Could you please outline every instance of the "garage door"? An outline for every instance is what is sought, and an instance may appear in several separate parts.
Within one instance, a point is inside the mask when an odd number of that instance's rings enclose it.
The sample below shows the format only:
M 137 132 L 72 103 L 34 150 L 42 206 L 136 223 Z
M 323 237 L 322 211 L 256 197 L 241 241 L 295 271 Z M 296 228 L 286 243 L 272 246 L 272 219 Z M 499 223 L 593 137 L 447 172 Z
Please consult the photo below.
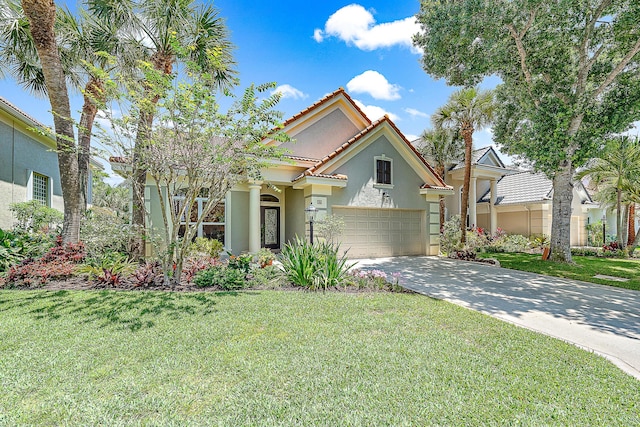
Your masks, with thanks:
M 421 255 L 425 254 L 426 237 L 424 224 L 425 220 L 425 211 L 421 210 L 332 207 L 333 215 L 343 217 L 346 225 L 345 230 L 340 240 L 342 249 L 349 249 L 348 256 L 352 258 L 375 257 L 410 255 Z

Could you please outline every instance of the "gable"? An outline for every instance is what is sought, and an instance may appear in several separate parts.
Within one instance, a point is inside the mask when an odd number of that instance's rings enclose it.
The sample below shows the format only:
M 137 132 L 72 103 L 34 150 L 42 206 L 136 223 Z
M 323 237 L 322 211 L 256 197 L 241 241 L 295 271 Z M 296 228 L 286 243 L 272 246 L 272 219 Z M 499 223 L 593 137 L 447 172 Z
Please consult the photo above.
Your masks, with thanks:
M 402 158 L 406 164 L 406 168 L 413 170 L 421 179 L 423 188 L 434 187 L 443 188 L 447 187 L 405 137 L 401 133 L 387 116 L 375 122 L 366 129 L 343 144 L 335 151 L 323 158 L 321 162 L 308 170 L 305 174 L 330 174 L 349 175 L 349 172 L 343 173 L 338 172 L 339 168 L 356 156 L 371 157 L 367 154 L 361 154 L 368 146 L 375 143 L 382 138 L 388 147 L 392 147 L 398 158 Z M 371 171 L 373 171 L 373 163 L 371 163 Z
M 288 134 L 296 141 L 283 143 L 279 146 L 289 150 L 293 155 L 302 157 L 320 159 L 329 153 L 333 151 L 343 143 L 361 130 L 354 123 L 352 119 L 350 119 L 342 108 L 338 106 L 336 108 L 304 127 L 296 133 L 292 132 Z
M 267 145 L 276 145 L 288 149 L 293 156 L 302 157 L 309 159 L 320 159 L 334 150 L 350 138 L 369 126 L 371 122 L 344 90 L 340 88 L 284 122 L 282 131 L 291 137 L 295 141 L 283 143 L 267 138 L 263 141 Z

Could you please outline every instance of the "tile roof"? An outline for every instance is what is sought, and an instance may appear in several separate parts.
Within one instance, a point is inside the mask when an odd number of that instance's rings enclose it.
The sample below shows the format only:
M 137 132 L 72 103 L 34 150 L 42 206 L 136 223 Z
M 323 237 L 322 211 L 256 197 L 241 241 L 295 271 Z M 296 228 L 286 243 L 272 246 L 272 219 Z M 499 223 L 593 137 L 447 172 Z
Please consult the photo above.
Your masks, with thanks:
M 479 162 L 485 155 L 491 151 L 493 151 L 497 158 L 500 163 L 500 166 L 504 168 L 505 166 L 500 158 L 495 151 L 492 146 L 489 146 L 478 149 L 472 151 L 472 155 L 471 164 L 476 166 Z M 464 160 L 452 167 L 451 170 L 463 169 L 465 165 Z
M 296 114 L 288 119 L 283 123 L 283 128 L 314 110 L 341 94 L 345 96 L 345 97 L 352 105 L 361 115 L 368 124 L 372 122 L 356 104 L 353 100 L 346 92 L 341 86 L 340 88 L 322 98 L 310 106 Z
M 10 102 L 6 99 L 0 96 L 0 104 L 2 104 L 7 108 L 3 108 L 5 111 L 8 110 L 18 116 L 20 116 L 30 122 L 37 126 L 45 128 L 46 126 L 31 116 L 26 113 Z
M 542 173 L 536 173 L 527 171 L 503 176 L 497 183 L 497 196 L 496 205 L 521 204 L 539 202 L 551 199 L 553 188 L 552 182 L 547 176 Z M 480 198 L 479 202 L 490 202 L 490 191 L 488 191 Z

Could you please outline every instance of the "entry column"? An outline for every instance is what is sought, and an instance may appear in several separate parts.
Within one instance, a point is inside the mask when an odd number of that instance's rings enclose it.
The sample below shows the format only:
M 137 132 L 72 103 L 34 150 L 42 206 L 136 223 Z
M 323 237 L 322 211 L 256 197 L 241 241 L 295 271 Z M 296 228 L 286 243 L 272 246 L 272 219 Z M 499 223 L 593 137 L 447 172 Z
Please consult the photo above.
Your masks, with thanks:
M 496 205 L 497 199 L 497 183 L 496 179 L 490 179 L 490 194 L 491 192 L 490 201 L 490 230 L 492 235 L 495 235 L 497 228 L 497 209 Z
M 477 222 L 476 205 L 477 199 L 476 192 L 477 178 L 472 176 L 470 181 L 469 196 L 469 225 L 474 228 L 477 227 Z
M 260 232 L 260 200 L 261 182 L 251 182 L 248 187 L 249 187 L 249 253 L 255 253 L 259 251 L 261 245 Z

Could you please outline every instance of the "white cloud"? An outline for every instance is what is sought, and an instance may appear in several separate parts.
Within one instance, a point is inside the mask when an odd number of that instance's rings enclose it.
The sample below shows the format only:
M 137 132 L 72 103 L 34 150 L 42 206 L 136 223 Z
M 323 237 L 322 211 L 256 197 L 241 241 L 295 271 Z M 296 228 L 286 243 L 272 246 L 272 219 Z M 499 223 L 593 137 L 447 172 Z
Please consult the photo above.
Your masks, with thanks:
M 297 99 L 307 99 L 308 95 L 297 89 L 288 84 L 284 84 L 277 87 L 271 92 L 272 94 L 277 93 L 281 93 L 282 99 L 288 98 Z
M 316 42 L 321 43 L 324 39 L 323 31 L 320 29 L 315 29 L 314 32 L 313 37 Z
M 315 29 L 314 38 L 317 42 L 321 42 L 327 37 L 336 37 L 348 44 L 352 44 L 362 50 L 369 51 L 398 45 L 410 48 L 413 53 L 421 53 L 421 51 L 413 46 L 412 41 L 413 35 L 421 31 L 420 25 L 416 21 L 415 17 L 411 17 L 386 23 L 377 24 L 372 13 L 359 4 L 351 4 L 340 9 L 331 15 L 326 22 L 324 29 Z
M 430 116 L 428 114 L 423 112 L 416 109 L 410 108 L 405 108 L 404 111 L 414 118 L 417 117 L 422 117 L 426 118 Z
M 370 120 L 374 121 L 379 119 L 386 115 L 394 122 L 400 118 L 394 114 L 389 112 L 378 106 L 370 105 L 366 105 L 356 99 L 353 100 L 356 104 L 365 114 Z
M 350 80 L 347 84 L 347 91 L 355 93 L 366 93 L 370 95 L 375 99 L 386 100 L 395 100 L 401 97 L 398 91 L 402 88 L 397 85 L 389 83 L 383 75 L 376 71 L 368 70 Z

